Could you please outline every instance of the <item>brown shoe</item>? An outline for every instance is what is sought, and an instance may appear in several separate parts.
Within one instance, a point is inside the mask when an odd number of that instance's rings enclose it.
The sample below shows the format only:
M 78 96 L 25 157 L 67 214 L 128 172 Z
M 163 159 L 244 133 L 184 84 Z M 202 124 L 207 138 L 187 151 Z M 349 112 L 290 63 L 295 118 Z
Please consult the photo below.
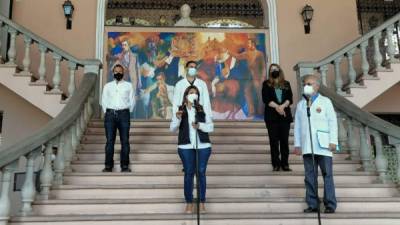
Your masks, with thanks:
M 185 213 L 188 214 L 192 214 L 193 212 L 193 204 L 192 203 L 188 203 L 186 204 Z
M 206 213 L 206 210 L 205 203 L 200 203 L 200 213 L 204 213 L 202 214 Z

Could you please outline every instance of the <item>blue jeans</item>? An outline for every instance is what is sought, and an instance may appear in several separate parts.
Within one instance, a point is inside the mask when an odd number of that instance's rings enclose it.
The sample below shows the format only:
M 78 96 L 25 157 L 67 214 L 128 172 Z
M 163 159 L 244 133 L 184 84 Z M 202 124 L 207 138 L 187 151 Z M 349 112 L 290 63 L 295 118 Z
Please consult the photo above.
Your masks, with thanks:
M 324 182 L 324 205 L 335 210 L 337 206 L 337 203 L 335 193 L 335 188 L 333 179 L 332 158 L 327 156 L 315 155 L 315 165 L 317 173 L 317 177 L 315 177 L 312 164 L 312 154 L 307 154 L 303 155 L 305 174 L 306 199 L 307 205 L 313 209 L 317 208 L 316 185 L 316 180 L 318 176 L 318 166 L 320 167 L 322 174 Z
M 182 161 L 184 169 L 184 192 L 185 200 L 188 204 L 193 202 L 193 180 L 196 173 L 196 150 L 192 149 L 178 149 L 178 153 Z M 200 201 L 204 203 L 206 200 L 206 170 L 208 161 L 211 154 L 211 148 L 204 149 L 199 149 L 198 153 L 199 157 L 199 177 Z
M 105 168 L 113 168 L 114 164 L 114 158 L 113 160 L 114 152 L 114 148 L 116 136 L 117 129 L 118 129 L 120 137 L 121 146 L 121 150 L 120 157 L 121 168 L 128 168 L 129 164 L 130 145 L 129 142 L 130 118 L 130 113 L 128 109 L 124 110 L 118 111 L 106 111 L 104 123 L 105 127 L 106 139 L 107 139 L 105 149 L 106 154 L 105 161 Z

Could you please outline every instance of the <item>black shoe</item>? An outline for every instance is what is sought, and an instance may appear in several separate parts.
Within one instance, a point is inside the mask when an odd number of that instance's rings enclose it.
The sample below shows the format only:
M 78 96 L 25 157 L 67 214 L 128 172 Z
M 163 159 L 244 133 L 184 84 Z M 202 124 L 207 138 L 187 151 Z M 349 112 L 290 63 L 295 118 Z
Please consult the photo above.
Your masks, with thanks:
M 106 167 L 101 171 L 104 172 L 112 172 L 113 168 Z
M 293 170 L 288 167 L 290 166 L 284 166 L 283 168 L 282 166 L 282 171 L 291 171 Z
M 327 207 L 324 212 L 325 213 L 330 214 L 335 213 L 335 210 L 333 208 Z
M 318 209 L 316 208 L 307 207 L 309 208 L 305 209 L 304 208 L 304 213 L 317 213 L 318 211 Z
M 280 171 L 280 167 L 273 167 L 273 171 Z
M 124 168 L 121 168 L 121 172 L 131 172 L 131 169 L 128 167 Z

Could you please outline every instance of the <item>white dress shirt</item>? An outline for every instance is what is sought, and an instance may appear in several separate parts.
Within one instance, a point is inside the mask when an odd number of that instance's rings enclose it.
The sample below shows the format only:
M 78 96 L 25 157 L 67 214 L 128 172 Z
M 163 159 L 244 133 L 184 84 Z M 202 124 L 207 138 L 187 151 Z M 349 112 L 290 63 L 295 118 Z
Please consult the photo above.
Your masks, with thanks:
M 190 140 L 190 144 L 178 145 L 178 148 L 183 149 L 195 149 L 196 145 L 196 133 L 197 135 L 198 145 L 198 149 L 202 149 L 209 148 L 211 147 L 211 143 L 202 143 L 195 129 L 193 128 L 192 123 L 195 122 L 195 110 L 192 106 L 191 109 L 187 109 L 188 115 L 189 130 Z M 199 122 L 199 130 L 203 131 L 204 132 L 209 133 L 213 132 L 214 128 L 214 126 L 211 118 L 208 113 L 204 113 L 206 114 L 206 119 L 205 123 Z M 176 114 L 174 114 L 170 125 L 170 131 L 175 132 L 180 129 L 179 128 L 181 121 L 181 119 L 176 118 Z
M 104 114 L 106 111 L 106 109 L 110 109 L 117 110 L 127 109 L 131 112 L 133 111 L 135 104 L 134 90 L 132 86 L 129 82 L 122 80 L 118 82 L 116 80 L 109 82 L 104 86 L 102 95 L 101 99 L 101 103 Z
M 312 104 L 310 108 L 311 116 L 310 118 L 311 122 L 311 129 L 313 142 L 314 152 L 316 155 L 320 155 L 332 157 L 332 153 L 329 149 L 323 148 L 321 146 L 318 139 L 317 132 L 324 132 L 329 133 L 329 143 L 338 145 L 338 126 L 336 113 L 330 99 L 320 94 L 319 95 Z M 294 137 L 295 141 L 294 146 L 302 148 L 302 154 L 311 154 L 311 147 L 308 123 L 307 112 L 307 102 L 303 99 L 298 103 L 295 116 Z
M 197 87 L 199 91 L 199 102 L 203 107 L 205 114 L 211 117 L 212 117 L 212 112 L 211 107 L 210 98 L 208 90 L 207 85 L 204 81 L 198 78 L 197 77 L 194 81 L 193 85 Z M 178 110 L 178 108 L 182 103 L 185 90 L 191 85 L 187 79 L 186 78 L 177 82 L 174 89 L 173 102 L 173 115 L 175 115 Z

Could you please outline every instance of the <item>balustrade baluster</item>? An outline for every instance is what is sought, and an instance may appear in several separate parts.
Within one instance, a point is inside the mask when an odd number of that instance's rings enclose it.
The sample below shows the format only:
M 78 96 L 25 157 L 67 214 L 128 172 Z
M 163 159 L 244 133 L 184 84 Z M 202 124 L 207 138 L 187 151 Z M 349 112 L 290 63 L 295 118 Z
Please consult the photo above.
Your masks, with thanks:
M 386 183 L 388 179 L 387 176 L 388 165 L 388 161 L 384 154 L 383 149 L 382 139 L 381 134 L 377 131 L 373 131 L 372 134 L 374 138 L 375 144 L 375 148 L 376 152 L 375 161 L 376 169 L 379 175 L 379 181 L 383 183 Z
M 10 217 L 11 205 L 10 197 L 11 193 L 11 185 L 12 175 L 15 170 L 17 165 L 17 161 L 14 162 L 6 166 L 1 169 L 2 173 L 1 182 L 0 206 L 0 225 L 7 225 L 7 221 L 8 221 Z
M 343 86 L 343 81 L 340 69 L 340 65 L 343 58 L 343 56 L 341 56 L 334 60 L 334 64 L 335 80 L 336 93 L 340 95 L 344 95 L 345 94 L 342 90 Z
M 18 33 L 14 28 L 10 27 L 8 27 L 8 32 L 10 35 L 10 45 L 7 53 L 9 61 L 5 64 L 12 66 L 16 66 L 16 61 L 15 63 L 16 55 L 16 37 Z
M 383 59 L 382 55 L 380 51 L 380 46 L 379 42 L 382 36 L 382 33 L 380 32 L 375 35 L 374 35 L 373 39 L 374 47 L 374 56 L 375 68 L 377 72 L 386 70 L 382 67 L 382 63 Z
M 53 88 L 51 91 L 51 93 L 61 94 L 63 92 L 60 90 L 61 78 L 60 65 L 61 59 L 62 59 L 60 55 L 54 53 L 53 57 L 55 65 L 53 80 Z
M 21 190 L 21 199 L 22 203 L 21 214 L 22 216 L 26 216 L 32 214 L 32 204 L 35 199 L 36 194 L 36 190 L 34 172 L 34 163 L 36 158 L 40 155 L 42 149 L 41 145 L 39 148 L 33 151 L 26 156 L 27 160 L 26 167 L 26 173 L 25 180 L 23 186 Z
M 53 150 L 53 140 L 47 143 L 44 155 L 44 165 L 42 171 L 40 175 L 41 189 L 41 198 L 47 200 L 49 197 L 50 188 L 51 188 L 54 177 L 54 175 L 52 163 L 53 159 L 52 160 Z
M 40 62 L 38 72 L 39 76 L 39 80 L 38 80 L 35 82 L 39 84 L 43 84 L 47 85 L 48 82 L 47 81 L 45 76 L 46 74 L 46 57 L 47 47 L 46 47 L 43 45 L 39 44 L 40 58 Z

